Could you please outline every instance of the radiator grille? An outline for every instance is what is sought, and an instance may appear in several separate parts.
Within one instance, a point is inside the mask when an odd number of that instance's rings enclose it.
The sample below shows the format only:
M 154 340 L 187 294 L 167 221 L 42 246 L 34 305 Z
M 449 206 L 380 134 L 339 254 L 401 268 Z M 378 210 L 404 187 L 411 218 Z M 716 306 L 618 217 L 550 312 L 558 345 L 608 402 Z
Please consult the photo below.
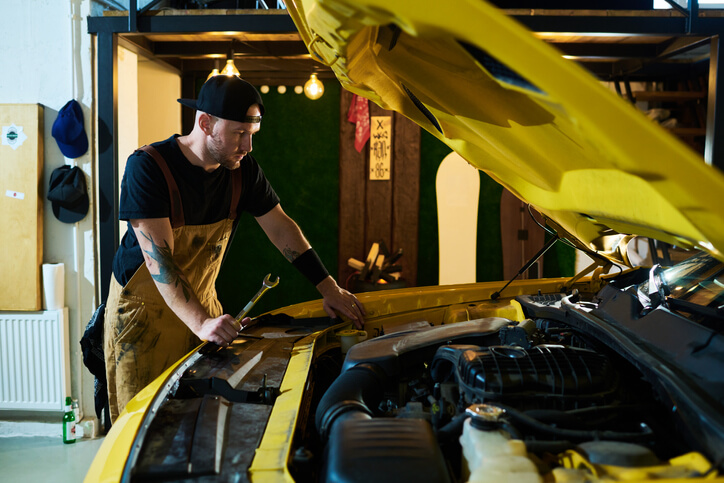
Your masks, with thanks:
M 68 316 L 67 307 L 61 310 L 38 312 L 11 313 L 7 312 L 0 313 L 0 410 L 16 410 L 57 411 L 62 410 L 65 396 L 70 395 L 68 326 Z

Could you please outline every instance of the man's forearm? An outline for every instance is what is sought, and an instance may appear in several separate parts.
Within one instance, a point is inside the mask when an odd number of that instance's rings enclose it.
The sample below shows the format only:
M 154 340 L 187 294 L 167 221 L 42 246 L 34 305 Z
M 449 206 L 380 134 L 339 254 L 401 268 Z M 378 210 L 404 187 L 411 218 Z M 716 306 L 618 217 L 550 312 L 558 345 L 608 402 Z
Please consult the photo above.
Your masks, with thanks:
M 145 251 L 148 268 L 159 292 L 168 306 L 191 331 L 198 335 L 203 321 L 209 318 L 209 314 L 199 301 L 182 270 L 175 261 L 170 247 L 165 242 L 164 246 L 160 246 L 150 237 L 141 232 L 151 244 L 151 249 Z

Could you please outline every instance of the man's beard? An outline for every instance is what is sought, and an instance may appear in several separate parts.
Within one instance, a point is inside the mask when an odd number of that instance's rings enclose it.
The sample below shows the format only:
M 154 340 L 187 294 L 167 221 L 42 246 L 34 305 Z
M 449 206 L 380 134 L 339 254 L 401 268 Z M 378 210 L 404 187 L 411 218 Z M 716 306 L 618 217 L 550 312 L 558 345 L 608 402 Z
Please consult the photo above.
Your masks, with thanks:
M 218 138 L 216 134 L 213 134 L 207 144 L 207 150 L 209 155 L 214 162 L 229 170 L 237 169 L 240 165 L 240 160 L 236 159 L 239 155 L 237 154 L 229 155 L 224 152 L 223 143 Z

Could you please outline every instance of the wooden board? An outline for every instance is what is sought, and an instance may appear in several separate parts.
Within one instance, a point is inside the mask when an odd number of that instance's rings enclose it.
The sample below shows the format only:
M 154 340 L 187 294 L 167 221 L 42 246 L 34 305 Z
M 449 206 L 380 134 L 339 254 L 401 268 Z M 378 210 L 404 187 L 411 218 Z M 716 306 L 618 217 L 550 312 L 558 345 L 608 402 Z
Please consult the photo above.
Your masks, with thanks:
M 347 114 L 352 98 L 352 93 L 342 89 L 340 95 L 340 147 L 339 170 L 339 202 L 340 206 L 339 223 L 338 278 L 339 285 L 345 287 L 348 279 L 355 271 L 346 264 L 349 258 L 363 260 L 370 247 L 365 245 L 365 226 L 364 222 L 365 210 L 365 195 L 366 151 L 357 152 L 354 146 L 355 125 L 347 120 Z
M 419 126 L 400 114 L 385 110 L 373 103 L 369 103 L 370 116 L 393 116 L 393 138 L 390 180 L 369 180 L 369 140 L 361 152 L 357 152 L 354 146 L 355 125 L 347 120 L 347 114 L 353 95 L 342 89 L 340 99 L 340 127 L 339 193 L 340 206 L 339 229 L 338 281 L 342 287 L 355 271 L 346 264 L 349 257 L 364 261 L 372 244 L 382 239 L 391 253 L 402 247 L 404 253 L 398 264 L 403 266 L 402 275 L 407 286 L 415 286 L 417 281 L 419 213 L 420 142 L 421 134 Z
M 420 127 L 399 113 L 394 113 L 393 124 L 393 131 L 396 141 L 393 147 L 393 186 L 392 245 L 389 249 L 393 252 L 401 247 L 405 251 L 399 263 L 403 266 L 403 274 L 408 286 L 417 286 L 419 220 L 420 188 L 420 152 L 421 132 Z
M 392 246 L 391 236 L 392 232 L 392 180 L 369 180 L 369 141 L 363 150 L 366 154 L 367 167 L 365 179 L 366 185 L 365 242 L 365 247 L 371 247 L 373 243 L 383 240 L 390 250 L 396 250 L 396 246 Z M 392 113 L 381 108 L 370 101 L 369 106 L 370 117 L 392 115 Z M 393 159 L 392 172 L 394 177 L 394 164 L 397 160 Z M 394 139 L 393 146 L 400 140 Z
M 0 104 L 0 126 L 2 130 L 2 141 L 0 148 L 0 243 L 0 310 L 38 311 L 42 307 L 41 269 L 43 248 L 43 176 L 43 107 L 37 104 Z

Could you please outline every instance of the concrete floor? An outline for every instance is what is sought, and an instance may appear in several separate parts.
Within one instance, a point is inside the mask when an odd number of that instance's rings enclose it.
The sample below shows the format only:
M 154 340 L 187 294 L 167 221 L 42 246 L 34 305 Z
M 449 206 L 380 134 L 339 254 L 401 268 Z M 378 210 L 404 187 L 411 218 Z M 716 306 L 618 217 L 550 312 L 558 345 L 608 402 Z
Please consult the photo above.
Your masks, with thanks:
M 75 444 L 64 444 L 60 435 L 56 437 L 38 436 L 20 436 L 0 437 L 0 467 L 2 471 L 1 481 L 30 483 L 41 482 L 68 483 L 75 483 L 82 482 L 98 449 L 103 441 L 103 437 L 92 439 L 85 438 L 77 440 Z

